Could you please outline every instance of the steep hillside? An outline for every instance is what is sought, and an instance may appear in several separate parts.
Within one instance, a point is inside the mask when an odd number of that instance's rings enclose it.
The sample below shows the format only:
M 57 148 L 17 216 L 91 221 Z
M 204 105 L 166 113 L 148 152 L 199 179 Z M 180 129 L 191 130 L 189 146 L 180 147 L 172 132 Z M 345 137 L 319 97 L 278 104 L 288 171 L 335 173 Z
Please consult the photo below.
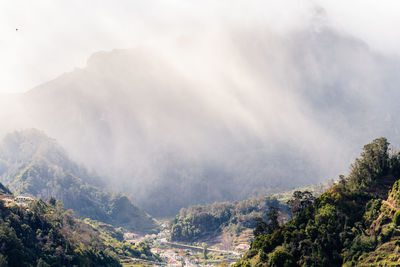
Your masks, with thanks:
M 0 182 L 0 195 L 2 195 L 6 194 L 10 195 L 12 194 L 10 190 L 2 184 Z
M 343 172 L 360 145 L 369 140 L 371 136 L 389 136 L 397 142 L 399 118 L 392 115 L 399 113 L 399 59 L 374 52 L 364 42 L 318 24 L 316 29 L 312 27 L 283 35 L 273 32 L 267 27 L 247 27 L 229 30 L 210 39 L 197 36 L 179 39 L 164 50 L 161 46 L 138 46 L 131 49 L 106 51 L 93 54 L 83 68 L 74 69 L 19 96 L 16 103 L 1 105 L 0 120 L 3 130 L 32 127 L 42 130 L 59 141 L 73 159 L 97 170 L 102 177 L 112 177 L 112 185 L 131 195 L 137 203 L 152 215 L 163 216 L 175 215 L 184 206 L 245 199 L 257 191 L 264 194 L 315 183 Z
M 282 225 L 275 230 L 264 235 L 257 236 L 253 242 L 250 250 L 236 266 L 364 266 L 368 265 L 375 266 L 399 265 L 398 246 L 400 242 L 400 221 L 399 198 L 400 152 L 389 153 L 388 144 L 385 138 L 380 138 L 365 146 L 360 158 L 352 164 L 350 174 L 346 177 L 341 177 L 339 182 L 296 215 L 291 221 Z
M 246 243 L 250 242 L 253 232 L 261 220 L 268 221 L 270 216 L 266 215 L 271 212 L 271 207 L 278 208 L 278 220 L 281 222 L 287 222 L 291 215 L 290 209 L 287 202 L 292 197 L 294 192 L 309 192 L 314 196 L 319 196 L 331 186 L 333 182 L 323 184 L 313 185 L 288 191 L 276 193 L 271 196 L 261 197 L 254 197 L 238 202 L 216 202 L 212 204 L 203 206 L 199 205 L 181 209 L 179 213 L 170 221 L 171 239 L 173 241 L 196 242 L 202 240 L 213 242 L 224 241 L 230 240 L 227 245 L 225 241 L 220 245 L 225 245 L 231 248 L 233 244 L 237 243 L 241 236 L 246 236 Z
M 400 180 L 397 180 L 393 186 L 389 193 L 388 199 L 380 202 L 376 201 L 373 220 L 366 232 L 370 236 L 374 236 L 375 249 L 362 254 L 358 259 L 358 264 L 365 266 L 396 266 L 400 265 L 400 254 L 399 256 L 400 243 Z M 369 243 L 373 243 L 371 239 Z
M 151 232 L 157 228 L 156 223 L 151 217 L 134 205 L 125 195 L 107 192 L 100 182 L 100 178 L 90 173 L 83 167 L 78 165 L 70 160 L 65 152 L 56 142 L 37 130 L 27 130 L 19 132 L 15 132 L 6 136 L 0 146 L 0 181 L 9 186 L 11 190 L 19 194 L 26 194 L 47 199 L 53 196 L 61 200 L 67 209 L 73 209 L 75 213 L 81 217 L 86 217 L 126 228 L 133 231 Z
M 148 246 L 144 244 L 132 245 L 122 240 L 122 233 L 110 226 L 105 227 L 104 224 L 78 220 L 73 218 L 70 211 L 65 211 L 61 202 L 51 198 L 48 203 L 41 200 L 34 200 L 23 204 L 9 200 L 6 202 L 0 199 L 0 266 L 121 266 L 120 257 L 133 257 L 151 260 L 160 260 L 151 253 Z
M 281 219 L 284 220 L 288 216 L 288 212 L 285 206 L 280 203 L 275 199 L 266 197 L 267 198 L 253 198 L 234 203 L 224 202 L 217 202 L 211 205 L 205 206 L 193 206 L 185 209 L 181 209 L 180 213 L 170 222 L 171 234 L 171 240 L 176 241 L 194 242 L 203 239 L 214 239 L 218 236 L 223 233 L 230 235 L 233 239 L 238 237 L 245 230 L 253 230 L 257 223 L 256 218 L 262 218 L 266 219 L 265 215 L 271 206 L 278 207 L 281 211 Z

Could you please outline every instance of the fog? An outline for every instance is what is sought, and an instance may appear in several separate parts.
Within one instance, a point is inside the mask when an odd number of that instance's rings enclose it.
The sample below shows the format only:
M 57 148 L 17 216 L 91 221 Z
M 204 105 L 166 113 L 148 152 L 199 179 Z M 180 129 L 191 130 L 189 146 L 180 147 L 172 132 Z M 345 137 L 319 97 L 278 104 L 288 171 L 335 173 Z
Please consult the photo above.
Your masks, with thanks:
M 102 37 L 84 39 L 87 49 L 77 49 L 74 54 L 70 48 L 83 34 L 76 25 L 64 34 L 79 33 L 70 43 L 54 47 L 47 52 L 60 60 L 51 72 L 53 64 L 38 65 L 44 74 L 38 78 L 31 71 L 19 84 L 10 80 L 1 82 L 15 88 L 33 83 L 41 84 L 26 92 L 13 95 L 0 95 L 2 135 L 12 130 L 34 127 L 57 139 L 75 160 L 100 174 L 112 189 L 126 192 L 142 207 L 155 216 L 169 216 L 184 206 L 217 201 L 242 199 L 254 194 L 263 194 L 326 181 L 348 171 L 349 165 L 364 145 L 376 137 L 387 136 L 394 145 L 399 142 L 398 133 L 397 105 L 400 63 L 393 45 L 380 45 L 376 37 L 363 37 L 362 17 L 351 20 L 325 2 L 290 5 L 273 1 L 248 5 L 236 0 L 226 11 L 227 1 L 216 4 L 207 1 L 198 9 L 194 2 L 183 3 L 175 0 L 176 5 L 158 3 L 161 7 L 151 10 L 148 5 L 136 2 L 126 10 L 113 8 L 103 18 L 104 7 L 95 6 L 90 13 L 84 5 L 77 15 L 89 14 L 81 28 L 109 30 L 109 41 Z M 78 3 L 72 1 L 64 13 L 72 12 Z M 344 31 L 341 22 L 348 20 L 349 31 Z M 121 22 L 131 25 L 127 31 L 115 26 L 126 27 Z M 83 53 L 88 60 L 82 64 Z M 92 16 L 100 16 L 103 20 L 96 20 Z
M 98 51 L 152 44 L 163 46 L 167 42 L 187 35 L 207 33 L 218 28 L 223 30 L 229 27 L 247 26 L 252 27 L 267 26 L 274 31 L 284 34 L 293 30 L 304 27 L 317 20 L 322 20 L 340 31 L 361 39 L 374 49 L 386 53 L 399 54 L 400 40 L 399 27 L 400 19 L 397 13 L 400 3 L 395 0 L 389 0 L 376 4 L 374 0 L 336 1 L 319 0 L 311 1 L 269 0 L 265 1 L 257 0 L 251 2 L 240 0 L 205 1 L 185 0 L 155 0 L 143 1 L 121 0 L 118 4 L 109 0 L 101 0 L 94 2 L 85 2 L 77 0 L 62 0 L 58 1 L 44 0 L 38 3 L 26 0 L 0 1 L 0 74 L 0 92 L 24 92 L 36 86 L 76 67 L 84 67 L 89 55 Z

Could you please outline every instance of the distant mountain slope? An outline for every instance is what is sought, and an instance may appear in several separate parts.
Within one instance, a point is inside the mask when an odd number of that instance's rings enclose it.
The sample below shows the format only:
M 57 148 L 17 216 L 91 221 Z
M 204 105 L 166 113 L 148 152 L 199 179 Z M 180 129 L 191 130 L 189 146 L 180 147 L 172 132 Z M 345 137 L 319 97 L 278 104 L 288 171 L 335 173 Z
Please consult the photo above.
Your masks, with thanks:
M 400 179 L 400 152 L 389 153 L 388 141 L 384 138 L 380 138 L 365 146 L 360 158 L 356 159 L 348 176 L 341 178 L 338 184 L 334 185 L 326 192 L 321 195 L 312 203 L 299 212 L 293 219 L 267 234 L 257 236 L 253 242 L 250 250 L 236 266 L 400 266 L 400 257 L 398 253 L 400 242 Z
M 0 182 L 0 194 L 7 194 L 11 195 L 12 194 L 10 190 L 2 184 Z
M 199 205 L 182 208 L 179 213 L 170 222 L 171 236 L 171 240 L 176 241 L 195 242 L 201 240 L 207 240 L 214 239 L 223 233 L 232 237 L 232 241 L 239 236 L 242 232 L 247 231 L 252 233 L 258 223 L 257 219 L 268 220 L 267 214 L 272 206 L 279 209 L 279 221 L 286 222 L 290 217 L 291 213 L 287 202 L 292 196 L 295 191 L 307 191 L 311 193 L 315 196 L 318 196 L 326 191 L 333 183 L 331 183 L 313 185 L 284 192 L 277 193 L 270 196 L 260 197 L 251 197 L 242 201 L 228 202 L 218 202 L 208 205 Z
M 400 144 L 399 111 L 400 59 L 394 56 L 389 57 L 372 50 L 363 42 L 324 25 L 313 25 L 281 36 L 266 27 L 246 27 L 228 30 L 206 39 L 202 35 L 179 38 L 169 46 L 155 44 L 95 53 L 89 58 L 85 67 L 72 70 L 13 99 L 6 99 L 0 114 L 2 129 L 18 129 L 32 127 L 42 130 L 59 141 L 73 159 L 97 171 L 103 178 L 112 177 L 111 186 L 130 194 L 137 204 L 156 217 L 175 215 L 181 207 L 224 201 L 242 200 L 258 191 L 260 195 L 320 182 L 342 173 L 364 143 L 377 136 L 387 136 Z
M 119 194 L 110 194 L 99 182 L 99 178 L 90 173 L 83 167 L 78 165 L 70 160 L 63 149 L 52 139 L 37 130 L 32 129 L 13 133 L 6 136 L 0 146 L 0 181 L 7 185 L 18 194 L 28 194 L 46 199 L 53 197 L 61 200 L 67 209 L 73 209 L 77 215 L 124 227 L 131 230 L 148 232 L 156 229 L 156 223 L 150 216 L 132 204 L 126 196 Z
M 281 210 L 281 215 L 280 219 L 286 220 L 288 216 L 287 208 L 276 199 L 268 198 L 252 198 L 235 203 L 223 202 L 217 202 L 211 205 L 203 206 L 192 206 L 181 210 L 170 223 L 171 231 L 171 240 L 176 241 L 196 242 L 201 239 L 212 239 L 225 232 L 233 237 L 237 237 L 245 230 L 254 230 L 257 223 L 256 218 L 261 218 L 266 219 L 266 214 L 270 207 L 273 206 Z

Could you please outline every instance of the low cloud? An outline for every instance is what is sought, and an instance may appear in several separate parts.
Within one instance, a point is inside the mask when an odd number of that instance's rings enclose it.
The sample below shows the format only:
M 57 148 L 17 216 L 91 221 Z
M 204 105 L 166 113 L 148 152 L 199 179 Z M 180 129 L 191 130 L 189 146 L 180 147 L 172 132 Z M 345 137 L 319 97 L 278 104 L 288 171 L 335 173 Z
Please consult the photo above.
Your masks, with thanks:
M 347 171 L 348 166 L 364 144 L 377 137 L 386 136 L 394 143 L 398 143 L 397 93 L 399 58 L 370 47 L 372 42 L 366 42 L 348 32 L 337 29 L 335 20 L 328 17 L 330 13 L 312 5 L 287 10 L 287 18 L 281 10 L 274 15 L 273 9 L 264 10 L 235 0 L 229 12 L 223 10 L 223 4 L 204 3 L 198 13 L 194 12 L 195 3 L 190 1 L 177 11 L 169 13 L 156 8 L 150 12 L 147 5 L 138 6 L 136 11 L 147 10 L 134 23 L 128 19 L 129 12 L 111 8 L 110 14 L 120 15 L 118 20 L 103 19 L 98 29 L 110 29 L 110 42 L 100 42 L 107 51 L 94 53 L 82 67 L 66 73 L 27 92 L 16 96 L 2 96 L 2 134 L 14 129 L 33 127 L 43 130 L 62 144 L 75 160 L 83 163 L 103 176 L 117 190 L 123 190 L 154 215 L 167 217 L 186 205 L 216 201 L 240 199 L 255 193 L 264 194 L 303 185 L 325 181 Z M 126 19 L 130 30 L 124 28 L 119 33 L 115 25 Z M 94 32 L 90 32 L 89 50 L 79 49 L 82 53 L 100 47 L 92 44 Z M 265 8 L 280 4 L 271 1 Z M 61 63 L 69 55 L 61 53 Z M 125 46 L 130 47 L 126 49 L 110 49 Z M 218 6 L 216 11 L 208 7 Z

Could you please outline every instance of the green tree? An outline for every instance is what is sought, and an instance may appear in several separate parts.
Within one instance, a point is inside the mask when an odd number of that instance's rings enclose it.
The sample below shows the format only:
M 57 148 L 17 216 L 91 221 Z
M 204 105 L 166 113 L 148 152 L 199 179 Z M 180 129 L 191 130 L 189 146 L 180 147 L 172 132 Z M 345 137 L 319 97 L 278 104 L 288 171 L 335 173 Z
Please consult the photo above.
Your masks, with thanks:
M 254 230 L 253 231 L 254 236 L 260 236 L 268 233 L 268 225 L 261 217 L 257 217 L 256 219 L 255 217 L 256 225 L 256 226 Z
M 287 201 L 290 211 L 294 214 L 292 215 L 297 215 L 298 213 L 306 208 L 314 202 L 315 198 L 312 194 L 312 193 L 306 190 L 307 191 L 295 191 L 291 199 Z
M 49 202 L 50 205 L 56 206 L 57 200 L 56 202 L 56 198 L 52 197 L 51 197 L 48 202 Z
M 279 228 L 279 222 L 278 218 L 279 214 L 279 208 L 274 206 L 270 206 L 269 209 L 270 210 L 266 213 L 267 219 L 265 222 L 262 218 L 258 217 L 254 219 L 256 222 L 256 226 L 254 230 L 253 231 L 254 236 L 259 236 L 273 233 L 275 230 Z
M 42 258 L 40 258 L 37 263 L 37 267 L 50 267 L 50 265 L 45 262 Z
M 3 254 L 0 253 L 0 267 L 5 267 L 9 266 L 6 258 Z
M 270 253 L 268 262 L 268 266 L 273 267 L 285 267 L 296 266 L 293 257 L 293 255 L 288 252 L 284 247 L 278 245 L 272 253 Z
M 367 186 L 378 179 L 386 174 L 390 167 L 389 148 L 390 144 L 385 137 L 381 137 L 368 144 L 364 146 L 363 151 L 360 158 L 357 158 L 351 166 L 351 171 L 348 180 L 352 182 L 353 187 L 358 188 Z
M 275 206 L 271 206 L 266 214 L 268 218 L 268 233 L 272 233 L 273 232 L 277 229 L 279 228 L 279 223 L 278 219 L 279 213 L 279 208 Z
M 208 254 L 207 248 L 207 244 L 205 243 L 202 244 L 203 250 L 203 257 L 206 262 L 207 259 L 207 252 Z
M 399 226 L 400 226 L 400 210 L 397 210 L 394 215 L 393 217 L 393 221 L 394 225 Z

